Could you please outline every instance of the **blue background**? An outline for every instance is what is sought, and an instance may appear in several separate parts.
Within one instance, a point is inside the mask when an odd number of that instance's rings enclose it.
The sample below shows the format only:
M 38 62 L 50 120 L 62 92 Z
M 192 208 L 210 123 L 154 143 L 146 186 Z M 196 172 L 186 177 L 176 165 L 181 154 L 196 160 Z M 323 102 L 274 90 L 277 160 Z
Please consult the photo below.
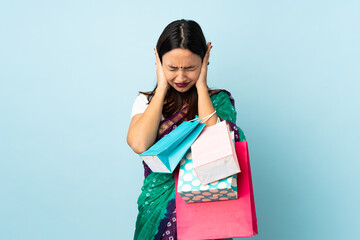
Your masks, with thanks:
M 143 170 L 140 158 L 127 146 L 126 137 L 132 104 L 139 90 L 152 90 L 156 82 L 154 48 L 161 32 L 170 21 L 183 18 L 196 20 L 201 26 L 207 40 L 212 42 L 208 79 L 209 87 L 229 89 L 235 99 L 238 116 L 237 123 L 244 131 L 248 139 L 258 221 L 259 233 L 254 239 L 354 239 L 358 237 L 360 196 L 358 188 L 360 164 L 359 139 L 360 21 L 360 5 L 358 1 L 157 1 L 1 1 L 0 6 L 0 193 L 0 240 L 81 239 L 90 240 L 132 239 L 137 211 L 137 200 L 143 180 Z

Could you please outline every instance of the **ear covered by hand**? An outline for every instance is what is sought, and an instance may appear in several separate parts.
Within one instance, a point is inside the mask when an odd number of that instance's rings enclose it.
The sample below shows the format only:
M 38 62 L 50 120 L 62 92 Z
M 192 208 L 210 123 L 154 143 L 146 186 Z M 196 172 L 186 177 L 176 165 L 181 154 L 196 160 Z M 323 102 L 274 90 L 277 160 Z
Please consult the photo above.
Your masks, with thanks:
M 159 88 L 163 88 L 166 92 L 170 86 L 166 79 L 162 66 L 158 53 L 156 48 L 154 48 L 156 59 L 156 63 L 155 61 L 156 66 L 157 80 L 157 85 Z
M 199 77 L 196 83 L 196 87 L 206 87 L 207 89 L 207 67 L 209 64 L 210 51 L 212 48 L 211 42 L 208 42 L 207 46 L 207 50 L 205 55 L 203 59 L 201 70 Z

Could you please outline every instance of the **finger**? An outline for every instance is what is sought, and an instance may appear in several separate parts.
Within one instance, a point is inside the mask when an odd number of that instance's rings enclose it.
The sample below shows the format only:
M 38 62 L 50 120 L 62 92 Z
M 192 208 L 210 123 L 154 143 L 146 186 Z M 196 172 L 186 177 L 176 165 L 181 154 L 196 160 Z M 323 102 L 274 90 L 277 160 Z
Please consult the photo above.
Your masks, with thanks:
M 160 63 L 159 53 L 158 55 L 158 53 L 156 48 L 155 47 L 155 52 L 157 59 L 157 61 L 158 59 Z
M 159 63 L 160 63 L 160 61 L 157 50 L 158 49 L 154 48 L 156 59 L 156 64 Z
M 162 72 L 163 71 L 163 67 L 161 62 L 156 48 L 154 48 L 156 57 L 156 61 L 155 65 L 156 63 L 156 68 L 160 71 Z
M 206 68 L 209 62 L 210 51 L 212 47 L 211 44 L 211 43 L 210 41 L 207 45 L 207 50 L 203 60 L 203 68 Z
M 210 50 L 212 46 L 211 42 L 208 42 L 207 45 L 207 51 L 209 51 Z
M 210 54 L 210 51 L 212 48 L 211 42 L 209 42 L 207 48 L 207 53 Z
M 207 46 L 207 48 L 206 55 L 209 56 L 211 48 L 212 48 L 211 42 L 209 42 Z

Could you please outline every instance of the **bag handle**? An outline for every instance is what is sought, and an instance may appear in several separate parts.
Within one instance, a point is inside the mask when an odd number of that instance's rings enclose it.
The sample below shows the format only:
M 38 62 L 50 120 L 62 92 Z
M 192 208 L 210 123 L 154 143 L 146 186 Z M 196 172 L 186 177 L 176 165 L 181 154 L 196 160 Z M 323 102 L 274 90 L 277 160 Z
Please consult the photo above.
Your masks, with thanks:
M 201 122 L 204 123 L 213 116 L 216 112 L 216 109 L 214 112 L 204 118 L 203 118 Z M 203 121 L 205 122 L 202 122 Z
M 217 123 L 220 123 L 221 121 L 221 120 L 218 116 L 217 118 Z
M 201 120 L 202 123 L 204 123 L 213 116 L 216 112 L 216 109 L 215 111 L 202 119 Z M 198 117 L 191 120 L 188 121 L 190 122 L 200 119 L 198 118 Z M 205 122 L 202 122 L 203 121 Z

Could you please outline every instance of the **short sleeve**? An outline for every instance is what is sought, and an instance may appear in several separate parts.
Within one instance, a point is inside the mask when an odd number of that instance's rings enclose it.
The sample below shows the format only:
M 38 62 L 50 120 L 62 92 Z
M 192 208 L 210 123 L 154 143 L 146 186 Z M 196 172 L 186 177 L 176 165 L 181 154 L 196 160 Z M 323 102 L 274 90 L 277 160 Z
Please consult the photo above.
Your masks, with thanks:
M 140 93 L 135 99 L 135 100 L 132 107 L 131 118 L 137 114 L 139 114 L 145 112 L 146 108 L 148 107 L 148 103 L 147 96 L 143 94 Z M 161 119 L 162 121 L 164 118 L 162 114 Z
M 146 95 L 142 94 L 139 94 L 136 98 L 134 102 L 132 107 L 131 118 L 135 115 L 141 113 L 143 113 L 146 109 L 148 105 L 148 101 Z

